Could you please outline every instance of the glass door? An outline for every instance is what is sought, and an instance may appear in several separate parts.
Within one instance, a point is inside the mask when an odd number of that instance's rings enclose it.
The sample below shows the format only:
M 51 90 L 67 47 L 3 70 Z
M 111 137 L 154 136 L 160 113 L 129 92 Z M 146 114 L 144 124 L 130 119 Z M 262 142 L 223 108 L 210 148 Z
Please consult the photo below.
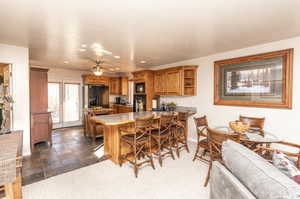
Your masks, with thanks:
M 69 123 L 67 124 L 71 125 L 75 123 L 79 123 L 77 122 L 80 121 L 80 109 L 79 111 L 80 105 L 79 106 L 80 97 L 79 93 L 80 85 L 81 84 L 75 83 L 65 83 L 64 86 L 64 98 L 63 117 L 64 123 Z
M 48 107 L 49 109 L 52 113 L 53 126 L 54 128 L 58 128 L 62 127 L 62 119 L 61 115 L 62 111 L 61 87 L 61 83 L 59 82 L 49 82 L 48 85 Z
M 52 111 L 53 127 L 58 128 L 71 126 L 80 125 L 81 124 L 80 117 L 80 84 L 78 83 L 51 82 L 50 82 L 48 84 L 48 106 L 50 111 Z

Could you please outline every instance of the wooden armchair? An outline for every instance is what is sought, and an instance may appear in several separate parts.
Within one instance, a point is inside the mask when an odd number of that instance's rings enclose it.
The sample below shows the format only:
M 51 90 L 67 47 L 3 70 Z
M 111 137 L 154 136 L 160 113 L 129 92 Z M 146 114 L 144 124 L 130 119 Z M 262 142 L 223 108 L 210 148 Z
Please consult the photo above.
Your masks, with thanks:
M 202 117 L 197 117 L 199 118 L 194 117 L 194 119 L 197 131 L 197 147 L 193 160 L 194 162 L 197 158 L 203 161 L 207 162 L 210 161 L 204 158 L 204 157 L 207 151 L 208 153 L 209 149 L 207 136 L 207 132 L 208 124 L 206 116 L 205 115 Z M 201 147 L 203 150 L 204 151 L 200 154 L 199 154 Z
M 300 169 L 300 145 L 292 143 L 286 142 L 280 142 L 275 144 L 277 145 L 275 146 L 284 146 L 279 148 L 295 148 L 299 151 L 297 152 L 288 152 L 288 151 L 277 148 L 271 147 L 258 146 L 254 151 L 256 152 L 264 158 L 270 161 L 272 161 L 272 153 L 276 151 L 281 152 L 286 155 L 292 159 L 295 159 L 295 162 L 298 169 Z
M 207 130 L 208 132 L 208 141 L 210 156 L 209 167 L 207 176 L 205 182 L 204 186 L 206 187 L 208 183 L 212 166 L 212 162 L 215 161 L 223 162 L 222 157 L 222 143 L 229 139 L 239 143 L 240 141 L 240 135 L 235 133 L 230 133 L 208 128 Z
M 251 117 L 241 116 L 240 115 L 239 120 L 246 123 L 249 123 L 250 127 L 250 132 L 260 132 L 258 133 L 262 136 L 264 136 L 264 130 L 263 130 L 264 128 L 265 118 L 259 118 Z

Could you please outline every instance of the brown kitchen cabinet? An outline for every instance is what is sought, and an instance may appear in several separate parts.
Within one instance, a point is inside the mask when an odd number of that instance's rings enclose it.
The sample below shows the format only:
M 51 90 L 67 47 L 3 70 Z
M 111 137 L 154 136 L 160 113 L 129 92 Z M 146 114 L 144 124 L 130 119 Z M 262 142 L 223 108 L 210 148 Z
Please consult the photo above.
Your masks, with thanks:
M 154 93 L 157 95 L 165 95 L 165 83 L 167 83 L 163 80 L 165 80 L 165 71 L 158 71 L 154 73 Z
M 115 95 L 119 95 L 120 93 L 120 78 L 118 77 L 111 77 L 110 79 L 109 86 L 110 94 Z
M 161 95 L 182 96 L 194 96 L 198 93 L 196 93 L 197 89 L 197 67 L 199 66 L 177 66 L 179 67 L 174 67 L 155 71 L 154 74 L 154 95 Z
M 113 95 L 128 95 L 128 77 L 111 77 L 110 80 L 109 84 L 110 90 L 110 94 Z
M 98 76 L 90 74 L 86 74 L 88 75 L 82 75 L 83 81 L 84 84 L 93 85 L 102 85 L 109 86 L 109 82 L 110 78 L 106 76 Z
M 118 113 L 124 113 L 133 112 L 133 108 L 132 106 L 128 106 L 119 104 L 113 104 L 113 106 L 112 106 L 115 111 L 113 112 Z
M 165 88 L 165 95 L 182 95 L 182 77 L 181 73 L 182 73 L 181 69 L 170 69 L 166 71 L 165 78 L 165 83 L 166 81 Z
M 129 83 L 128 77 L 120 77 L 120 95 L 128 95 Z

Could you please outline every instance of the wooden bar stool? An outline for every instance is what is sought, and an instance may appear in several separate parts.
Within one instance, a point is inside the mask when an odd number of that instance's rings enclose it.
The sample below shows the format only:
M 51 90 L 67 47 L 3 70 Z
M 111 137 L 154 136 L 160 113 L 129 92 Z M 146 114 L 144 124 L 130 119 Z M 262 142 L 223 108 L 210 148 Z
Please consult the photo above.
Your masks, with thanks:
M 123 155 L 120 155 L 120 166 L 122 166 L 123 161 L 129 161 L 134 167 L 134 171 L 135 177 L 138 177 L 138 170 L 140 166 L 146 163 L 150 163 L 153 169 L 155 169 L 153 160 L 152 156 L 151 143 L 151 139 L 150 134 L 153 128 L 153 115 L 149 117 L 140 118 L 136 119 L 136 120 L 132 127 L 129 125 L 131 124 L 122 126 L 119 128 L 119 132 L 121 133 L 120 137 L 120 141 L 129 145 L 132 151 Z M 141 162 L 137 162 L 143 157 L 143 158 L 147 157 L 147 159 Z M 121 151 L 121 143 L 120 146 L 120 150 L 118 151 Z
M 179 112 L 177 117 L 175 117 L 174 126 L 173 136 L 174 138 L 174 145 L 176 149 L 176 153 L 179 159 L 180 155 L 180 151 L 183 147 L 184 148 L 189 152 L 188 144 L 187 139 L 187 123 L 188 113 L 186 112 Z
M 209 150 L 208 142 L 207 133 L 208 124 L 206 116 L 204 114 L 204 116 L 196 118 L 197 117 L 194 117 L 197 133 L 197 146 L 195 154 L 193 160 L 194 162 L 197 158 L 205 162 L 209 162 L 209 160 L 204 158 L 205 155 Z M 200 155 L 200 149 L 203 149 L 203 151 Z
M 162 162 L 164 157 L 168 155 L 170 155 L 174 161 L 175 159 L 172 149 L 172 132 L 174 125 L 174 114 L 164 114 L 160 116 L 160 118 L 158 126 L 158 128 L 152 130 L 151 135 L 151 136 L 155 142 L 154 143 L 153 147 L 157 147 L 157 152 L 155 153 L 158 157 L 160 166 L 162 166 Z M 163 149 L 167 149 L 167 151 L 163 153 Z

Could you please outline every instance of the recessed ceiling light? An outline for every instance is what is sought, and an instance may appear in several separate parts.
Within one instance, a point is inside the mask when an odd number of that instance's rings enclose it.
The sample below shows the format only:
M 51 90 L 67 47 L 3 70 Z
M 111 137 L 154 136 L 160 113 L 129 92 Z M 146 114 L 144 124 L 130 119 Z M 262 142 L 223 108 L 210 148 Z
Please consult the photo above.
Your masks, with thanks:
M 113 71 L 114 71 L 114 68 L 111 68 L 108 70 Z
M 116 56 L 118 55 L 114 56 L 114 58 L 119 59 L 120 59 L 120 56 Z
M 92 48 L 97 49 L 98 48 L 103 49 L 103 46 L 101 44 L 97 43 L 93 43 L 92 46 Z
M 147 62 L 143 60 L 139 62 L 143 64 Z
M 80 48 L 79 51 L 81 52 L 85 52 L 87 50 L 83 48 Z
M 121 69 L 118 67 L 114 69 L 119 70 Z
M 68 61 L 64 61 L 64 64 L 68 64 L 70 62 Z
M 86 48 L 88 46 L 86 44 L 82 44 L 81 46 L 82 48 Z

